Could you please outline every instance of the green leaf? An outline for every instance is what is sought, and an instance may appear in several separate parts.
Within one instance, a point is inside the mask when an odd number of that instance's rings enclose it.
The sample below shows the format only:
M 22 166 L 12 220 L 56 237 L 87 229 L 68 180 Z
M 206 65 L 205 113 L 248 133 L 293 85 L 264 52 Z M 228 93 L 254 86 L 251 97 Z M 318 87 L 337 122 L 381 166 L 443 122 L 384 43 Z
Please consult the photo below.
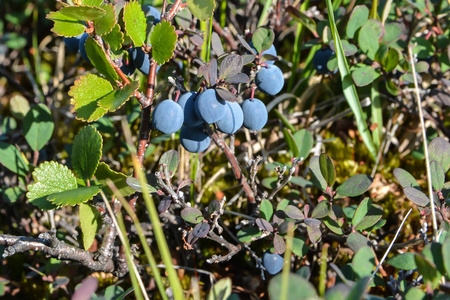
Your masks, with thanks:
M 297 274 L 289 273 L 286 293 L 289 297 L 289 299 L 295 299 L 299 300 L 316 298 L 317 295 L 314 287 L 308 280 Z M 270 280 L 268 288 L 270 299 L 275 300 L 279 300 L 282 293 L 281 289 L 283 285 L 283 281 L 284 279 L 282 272 L 274 277 Z
M 37 168 L 32 173 L 35 183 L 27 186 L 28 191 L 27 196 L 31 203 L 38 206 L 41 209 L 54 209 L 59 206 L 54 204 L 46 200 L 48 195 L 65 191 L 77 188 L 77 181 L 73 174 L 67 167 L 53 161 L 43 163 Z
M 291 132 L 295 132 L 295 128 L 294 127 L 289 121 L 283 114 L 283 113 L 278 110 L 279 109 L 274 109 L 274 111 L 279 119 L 280 119 L 284 126 L 286 126 Z
M 195 224 L 199 223 L 204 219 L 202 213 L 199 209 L 192 207 L 185 207 L 181 212 L 181 216 L 185 221 L 190 223 Z
M 102 222 L 99 212 L 96 208 L 88 204 L 81 204 L 79 210 L 80 227 L 83 234 L 83 246 L 87 252 L 92 245 L 95 239 L 95 236 L 101 228 Z
M 25 159 L 21 152 L 14 146 L 6 143 L 0 142 L 0 163 L 5 167 L 11 171 L 19 175 L 24 176 L 28 175 L 29 168 L 28 163 Z
M 398 182 L 403 188 L 408 187 L 412 187 L 421 190 L 421 189 L 415 178 L 408 172 L 405 170 L 401 168 L 395 168 L 393 172 L 394 177 L 395 177 Z
M 116 24 L 110 32 L 102 37 L 105 42 L 110 46 L 112 51 L 116 51 L 121 48 L 123 42 L 124 36 L 122 32 L 121 33 L 120 25 Z
M 31 148 L 35 151 L 41 150 L 50 139 L 53 133 L 54 125 L 50 110 L 43 104 L 39 104 L 30 109 L 24 119 L 23 126 L 24 136 Z
M 426 284 L 428 285 L 433 283 L 437 277 L 437 271 L 436 267 L 433 262 L 423 256 L 416 254 L 415 257 L 415 261 L 419 272 L 423 277 Z
M 371 244 L 369 240 L 361 234 L 357 232 L 352 232 L 347 238 L 347 244 L 354 252 L 358 252 L 361 248 L 366 247 L 371 247 Z
M 258 27 L 252 36 L 252 40 L 253 46 L 257 51 L 258 53 L 262 53 L 264 51 L 269 49 L 273 43 L 274 39 L 274 33 L 272 29 L 268 27 Z
M 331 158 L 326 154 L 321 154 L 319 158 L 320 171 L 327 184 L 327 186 L 332 188 L 335 182 L 336 178 L 336 173 L 334 164 Z
M 348 37 L 349 38 L 353 38 L 357 30 L 367 23 L 365 22 L 367 22 L 369 15 L 369 10 L 366 6 L 362 5 L 358 5 L 356 6 L 355 6 L 350 16 L 346 29 L 346 33 Z
M 169 173 L 169 176 L 172 177 L 175 175 L 176 170 L 177 170 L 180 158 L 178 152 L 174 150 L 169 150 L 162 155 L 159 161 L 159 165 L 165 164 Z
M 323 200 L 319 202 L 312 212 L 311 215 L 312 218 L 322 218 L 327 217 L 331 209 L 330 203 L 326 200 Z
M 437 137 L 432 140 L 428 147 L 430 159 L 430 161 L 434 161 L 439 162 L 443 169 L 446 174 L 450 168 L 450 143 L 444 139 L 439 137 Z
M 120 108 L 124 104 L 130 99 L 130 97 L 134 95 L 139 86 L 139 81 L 133 81 L 124 86 L 120 89 L 110 93 L 98 101 L 98 105 L 103 108 L 108 110 L 109 112 L 113 112 Z
M 355 226 L 361 221 L 368 212 L 371 206 L 372 202 L 371 198 L 365 197 L 358 206 L 356 210 L 352 219 L 352 225 Z
M 102 4 L 103 0 L 82 0 L 82 4 L 88 6 L 100 6 Z
M 379 205 L 375 204 L 371 205 L 369 210 L 360 222 L 356 223 L 355 222 L 356 226 L 355 229 L 358 230 L 367 230 L 367 229 L 372 227 L 377 224 L 380 220 L 383 214 L 383 209 L 384 208 Z
M 265 177 L 261 182 L 264 187 L 268 189 L 274 189 L 276 188 L 276 184 L 278 180 L 278 177 Z
M 81 77 L 79 80 L 75 81 L 75 85 L 72 86 L 68 94 L 72 97 L 71 102 L 74 106 L 74 110 L 77 114 L 77 118 L 89 122 L 96 121 L 105 114 L 107 110 L 97 105 L 97 102 L 102 98 L 113 91 L 113 89 L 109 81 L 93 74 L 89 74 Z
M 228 299 L 231 294 L 232 288 L 232 282 L 230 278 L 224 278 L 215 283 L 208 295 L 207 300 L 224 300 Z
M 405 294 L 404 299 L 407 300 L 425 300 L 428 298 L 427 295 L 424 291 L 419 288 L 415 287 L 410 287 Z M 436 300 L 438 300 L 437 298 Z
M 86 202 L 91 199 L 97 194 L 98 194 L 101 188 L 100 186 L 89 186 L 87 187 L 83 187 L 52 194 L 48 196 L 48 200 L 58 206 L 62 206 L 69 205 L 74 206 Z
M 315 185 L 319 188 L 325 191 L 327 187 L 327 185 L 326 181 L 322 175 L 320 168 L 319 160 L 319 156 L 312 156 L 309 163 L 309 168 L 311 172 L 312 177 L 311 179 L 314 185 Z
M 351 44 L 346 40 L 341 40 L 341 42 L 344 52 L 344 54 L 346 57 L 354 55 L 358 50 L 358 49 L 355 45 Z M 330 66 L 329 66 L 327 62 L 327 68 L 328 66 L 329 70 L 333 70 L 337 68 L 337 60 L 333 65 L 330 61 L 335 57 L 335 54 L 334 54 L 330 57 L 329 64 L 330 62 Z M 330 41 L 330 47 L 335 50 L 334 47 L 334 41 Z
M 159 66 L 169 61 L 173 54 L 178 36 L 175 32 L 175 28 L 170 22 L 163 20 L 154 27 L 150 37 L 150 42 L 152 46 L 152 54 L 154 59 Z
M 289 149 L 292 153 L 293 157 L 298 157 L 300 152 L 292 134 L 288 129 L 284 128 L 283 127 L 283 132 L 285 139 L 285 140 L 288 145 Z
M 450 274 L 450 237 L 447 236 L 442 246 L 442 251 L 443 263 L 447 274 Z
M 264 199 L 261 201 L 260 210 L 260 216 L 264 219 L 268 221 L 270 221 L 273 215 L 273 207 L 270 201 L 266 199 Z
M 302 257 L 306 255 L 309 249 L 307 244 L 304 238 L 302 237 L 293 237 L 292 240 L 292 252 L 296 255 L 300 257 Z M 287 240 L 290 237 L 286 237 Z
M 10 100 L 9 104 L 11 113 L 14 117 L 20 120 L 23 120 L 26 115 L 29 111 L 30 110 L 30 106 L 29 102 L 24 96 L 20 95 L 14 95 Z
M 372 248 L 368 247 L 363 247 L 357 251 L 353 258 L 352 263 L 353 270 L 358 277 L 362 278 L 366 276 L 371 276 L 372 272 L 376 265 L 375 264 L 375 256 L 373 251 Z
M 112 195 L 114 194 L 107 184 L 107 179 L 111 180 L 121 194 L 122 196 L 126 197 L 132 195 L 136 191 L 127 184 L 127 178 L 131 180 L 131 177 L 127 177 L 125 174 L 111 170 L 107 164 L 103 162 L 100 162 L 97 168 L 95 173 L 95 177 L 103 187 L 102 188 L 107 194 Z M 150 189 L 149 187 L 150 192 L 154 192 Z M 157 191 L 153 189 L 155 193 Z
M 293 137 L 299 151 L 298 158 L 304 157 L 303 158 L 305 159 L 309 154 L 313 146 L 314 140 L 312 135 L 308 130 L 304 129 L 300 129 L 300 130 L 294 133 Z
M 407 270 L 413 270 L 417 268 L 417 266 L 415 260 L 415 255 L 417 254 L 408 252 L 397 255 L 390 259 L 385 262 L 398 269 Z
M 319 36 L 317 32 L 316 26 L 316 22 L 311 18 L 309 17 L 304 13 L 296 8 L 292 6 L 287 6 L 286 10 L 296 21 L 300 23 L 308 29 L 315 37 Z
M 388 73 L 394 70 L 397 66 L 400 60 L 400 56 L 397 50 L 390 48 L 386 56 L 381 62 L 381 64 L 385 70 Z
M 250 226 L 242 229 L 237 232 L 236 236 L 240 242 L 245 243 L 251 242 L 256 238 L 262 235 L 262 231 L 257 227 Z
M 72 152 L 72 164 L 74 169 L 79 176 L 85 181 L 90 180 L 93 176 L 96 170 L 102 154 L 102 137 L 100 133 L 92 126 L 86 126 L 79 131 L 74 140 Z
M 312 187 L 313 185 L 311 181 L 307 180 L 302 177 L 298 176 L 293 176 L 290 181 L 290 183 L 303 187 Z
M 339 235 L 343 235 L 344 234 L 342 229 L 337 222 L 329 217 L 326 217 L 322 219 L 322 222 L 333 232 Z
M 445 268 L 442 253 L 442 243 L 432 242 L 425 245 L 425 246 L 421 254 L 435 264 L 439 273 L 437 277 L 441 277 L 444 273 L 445 275 Z
M 285 212 L 286 216 L 292 219 L 297 220 L 304 220 L 305 218 L 304 214 L 303 214 L 299 208 L 293 205 L 288 205 L 285 210 Z
M 362 64 L 357 64 L 355 68 L 353 69 L 352 74 L 353 81 L 354 81 L 356 85 L 360 87 L 365 86 L 370 84 L 381 75 L 378 69 L 375 69 L 371 66 L 366 65 Z
M 11 205 L 15 203 L 24 193 L 25 195 L 25 190 L 22 188 L 18 186 L 15 187 L 7 188 L 0 191 L 4 200 L 5 201 L 9 204 Z
M 417 55 L 418 58 L 422 58 L 425 59 L 431 56 L 435 56 L 436 50 L 433 44 L 428 40 L 423 37 L 414 37 L 416 38 L 412 38 L 411 43 L 413 45 L 417 44 L 413 49 L 413 53 Z
M 58 11 L 62 14 L 70 18 L 71 18 L 82 21 L 86 21 L 95 20 L 98 18 L 103 17 L 106 13 L 105 9 L 97 7 L 85 6 L 65 6 L 65 7 Z
M 130 37 L 133 42 L 135 47 L 139 47 L 143 46 L 145 41 L 146 35 L 146 27 L 147 29 L 146 19 L 144 13 L 141 8 L 141 5 L 136 1 L 131 1 L 124 5 L 123 12 L 123 19 L 125 27 L 126 34 Z
M 110 33 L 116 24 L 116 15 L 114 10 L 114 6 L 111 4 L 102 4 L 101 3 L 100 8 L 104 9 L 106 13 L 105 15 L 99 18 L 95 19 L 94 24 L 96 34 L 102 36 L 106 34 Z
M 439 162 L 433 161 L 430 164 L 430 172 L 432 180 L 432 184 L 435 191 L 441 191 L 444 185 L 445 181 L 445 174 L 444 170 L 440 164 Z
M 389 49 L 390 49 L 388 45 L 385 43 L 381 43 L 380 46 L 377 51 L 375 55 L 375 61 L 376 61 L 380 63 L 387 57 Z
M 360 29 L 358 37 L 358 42 L 361 49 L 371 60 L 375 60 L 375 55 L 379 47 L 379 45 L 377 33 L 372 27 L 368 25 L 365 25 Z
M 85 26 L 83 22 L 74 18 L 69 17 L 61 13 L 61 10 L 56 12 L 50 12 L 46 17 L 46 18 L 54 21 L 54 25 L 51 31 L 59 35 L 67 37 L 73 37 L 77 36 L 81 34 L 85 31 Z
M 88 57 L 95 68 L 109 80 L 113 82 L 119 79 L 119 77 L 116 71 L 107 58 L 102 46 L 95 40 L 90 36 L 86 41 L 85 46 L 86 52 Z
M 368 290 L 369 283 L 371 279 L 371 277 L 370 276 L 362 278 L 355 283 L 352 287 L 346 298 L 346 300 L 363 299 L 365 299 L 364 295 L 367 294 Z
M 423 207 L 427 206 L 430 202 L 429 198 L 421 191 L 418 190 L 412 187 L 407 187 L 403 189 L 403 193 L 404 192 L 406 197 L 413 202 L 418 205 Z
M 370 187 L 373 181 L 373 180 L 370 176 L 363 174 L 358 174 L 351 177 L 345 181 L 336 189 L 336 193 L 342 196 L 355 197 L 361 195 L 367 191 Z
M 187 0 L 188 7 L 192 14 L 199 20 L 204 22 L 208 20 L 212 17 L 215 7 L 215 1 L 213 0 Z
M 403 25 L 399 23 L 393 22 L 391 22 L 385 25 L 385 33 L 383 37 L 382 42 L 388 43 L 392 43 L 395 42 L 400 39 L 403 33 Z

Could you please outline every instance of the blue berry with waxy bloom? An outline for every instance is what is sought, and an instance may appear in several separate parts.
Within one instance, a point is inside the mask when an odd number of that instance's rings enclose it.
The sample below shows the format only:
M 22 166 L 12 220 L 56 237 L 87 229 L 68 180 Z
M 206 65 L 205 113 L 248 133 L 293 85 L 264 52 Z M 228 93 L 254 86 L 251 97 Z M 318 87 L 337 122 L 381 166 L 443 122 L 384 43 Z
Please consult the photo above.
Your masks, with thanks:
M 284 261 L 283 257 L 278 254 L 273 254 L 269 252 L 265 252 L 262 261 L 263 265 L 269 274 L 274 275 L 278 273 L 282 270 L 284 262 Z
M 331 49 L 325 48 L 327 49 L 320 49 L 316 51 L 313 57 L 312 63 L 318 74 L 322 74 L 323 75 L 331 73 L 332 72 L 328 69 L 327 64 L 331 57 L 334 53 Z
M 148 6 L 142 6 L 142 11 L 143 11 L 146 18 L 153 17 L 154 21 L 153 22 L 154 25 L 161 22 L 161 14 L 159 10 L 152 6 L 146 5 Z
M 267 109 L 263 102 L 258 99 L 254 98 L 252 99 L 248 99 L 243 102 L 241 106 L 242 108 L 244 120 L 243 125 L 250 130 L 258 131 L 264 127 L 268 120 L 268 114 Z
M 195 102 L 195 109 L 197 114 L 202 120 L 208 124 L 211 124 L 217 122 L 225 116 L 225 108 L 226 104 L 224 100 L 219 98 L 216 93 L 214 89 L 208 89 L 200 94 L 197 98 Z
M 276 57 L 277 56 L 277 52 L 274 45 L 272 44 L 270 48 L 262 52 L 261 56 L 266 55 L 271 55 Z M 275 61 L 271 60 L 267 60 L 269 61 L 264 61 L 266 64 L 271 65 L 275 63 Z M 253 42 L 248 43 L 257 54 L 257 50 L 253 47 Z
M 83 59 L 87 62 L 91 64 L 90 59 L 89 59 L 86 51 L 85 46 L 86 41 L 89 36 L 89 34 L 85 33 L 83 33 L 79 41 L 79 51 Z
M 172 100 L 168 99 L 163 101 L 156 106 L 153 113 L 153 124 L 155 128 L 162 132 L 166 134 L 171 134 L 179 130 L 183 124 L 184 119 L 183 112 L 182 108 L 178 104 Z
M 128 76 L 130 76 L 135 72 L 136 68 L 136 67 L 134 64 L 132 59 L 131 58 L 131 49 L 129 49 L 128 52 L 127 62 L 123 57 L 122 61 L 122 65 L 120 68 L 123 73 Z
M 141 47 L 136 47 L 131 50 L 131 57 L 136 68 L 144 74 L 147 75 L 149 74 L 150 66 L 150 58 L 149 54 L 145 53 Z M 159 70 L 160 66 L 157 66 L 157 73 Z
M 204 132 L 203 126 L 194 126 L 196 127 L 182 126 L 179 136 L 181 145 L 188 151 L 192 153 L 197 153 L 205 151 L 209 147 L 211 140 L 207 133 Z
M 82 34 L 74 37 L 64 37 L 64 42 L 69 51 L 74 52 L 78 52 L 80 40 L 82 36 Z
M 180 96 L 177 103 L 182 107 L 184 114 L 184 125 L 191 126 L 191 127 L 201 125 L 203 122 L 203 120 L 197 116 L 197 114 L 195 110 L 195 100 L 197 96 L 198 92 L 187 92 Z
M 240 105 L 236 102 L 226 102 L 225 115 L 221 120 L 217 121 L 217 126 L 220 131 L 227 134 L 234 134 L 238 129 L 242 127 L 244 119 L 243 111 Z
M 268 67 L 263 66 L 260 71 L 256 74 L 255 78 L 255 82 L 259 90 L 260 90 L 266 94 L 271 95 L 275 95 L 279 93 L 282 89 L 284 85 L 284 79 L 282 71 L 278 67 L 270 64 L 266 66 Z

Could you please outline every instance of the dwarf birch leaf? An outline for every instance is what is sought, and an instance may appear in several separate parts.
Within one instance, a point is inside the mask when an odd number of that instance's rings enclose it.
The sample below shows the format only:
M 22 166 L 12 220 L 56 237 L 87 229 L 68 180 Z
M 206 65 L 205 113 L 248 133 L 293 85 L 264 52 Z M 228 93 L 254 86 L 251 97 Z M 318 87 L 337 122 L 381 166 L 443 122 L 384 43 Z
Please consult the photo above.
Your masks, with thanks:
M 95 235 L 97 234 L 101 227 L 102 221 L 98 210 L 94 207 L 88 204 L 81 204 L 79 210 L 80 225 L 83 236 L 83 245 L 86 252 L 91 247 L 95 239 Z
M 82 4 L 88 6 L 100 6 L 102 4 L 103 0 L 82 0 Z
M 98 35 L 102 36 L 111 32 L 114 27 L 116 23 L 116 16 L 114 8 L 115 7 L 111 4 L 101 4 L 100 7 L 101 8 L 105 10 L 106 14 L 103 16 L 94 20 L 95 31 Z
M 48 195 L 74 189 L 77 189 L 77 181 L 73 174 L 67 167 L 53 161 L 43 163 L 37 168 L 32 173 L 35 183 L 27 186 L 28 191 L 27 196 L 30 202 L 42 209 L 54 209 L 59 206 L 46 200 Z
M 92 126 L 86 126 L 79 131 L 75 138 L 73 142 L 72 159 L 72 164 L 75 171 L 83 180 L 90 180 L 94 174 L 98 164 L 102 155 L 102 148 L 103 142 L 102 137 L 98 131 Z
M 20 151 L 13 145 L 1 142 L 0 143 L 0 163 L 5 167 L 11 171 L 19 175 L 26 176 L 29 170 L 28 163 L 22 155 Z
M 135 189 L 134 189 L 128 185 L 128 180 L 133 179 L 138 180 L 131 177 L 127 177 L 125 174 L 111 170 L 107 164 L 103 162 L 100 162 L 96 170 L 95 174 L 95 178 L 103 185 L 103 189 L 107 194 L 112 195 L 114 194 L 107 184 L 107 179 L 111 180 L 123 197 L 129 196 L 135 193 Z M 150 192 L 156 191 L 149 188 Z
M 29 110 L 23 121 L 23 129 L 25 138 L 30 146 L 34 151 L 38 151 L 42 149 L 52 136 L 54 127 L 54 125 L 50 110 L 43 104 L 38 104 Z
M 126 103 L 139 87 L 139 81 L 133 81 L 124 86 L 120 89 L 116 90 L 112 93 L 110 93 L 98 101 L 98 105 L 103 108 L 109 110 L 107 111 L 113 112 L 120 108 L 124 104 Z
M 173 54 L 178 36 L 175 32 L 175 28 L 170 22 L 163 20 L 154 27 L 150 37 L 150 42 L 152 46 L 152 54 L 154 59 L 159 66 L 169 61 Z
M 91 122 L 96 120 L 103 116 L 108 110 L 98 106 L 98 101 L 105 96 L 114 91 L 109 81 L 93 74 L 89 74 L 83 77 L 76 81 L 74 86 L 72 86 L 68 94 L 72 97 L 71 102 L 74 106 L 74 110 L 77 114 L 77 118 L 87 122 Z
M 51 31 L 59 35 L 67 37 L 73 37 L 77 36 L 81 34 L 85 31 L 85 26 L 83 22 L 74 18 L 66 16 L 59 11 L 54 11 L 47 14 L 46 18 L 54 21 L 54 25 Z
M 120 29 L 120 25 L 119 24 L 115 24 L 115 25 L 109 33 L 102 36 L 103 40 L 110 46 L 113 51 L 116 51 L 121 48 L 123 42 L 124 36 Z
M 58 11 L 62 14 L 70 18 L 73 18 L 77 20 L 86 21 L 94 20 L 98 18 L 103 17 L 106 13 L 105 9 L 97 7 L 85 6 L 66 6 L 61 9 Z
M 86 52 L 88 57 L 95 68 L 109 80 L 114 82 L 119 79 L 119 77 L 116 71 L 107 58 L 102 46 L 95 40 L 90 37 L 86 41 L 85 46 Z
M 147 25 L 145 15 L 141 8 L 141 5 L 136 1 L 130 1 L 124 6 L 123 11 L 123 19 L 125 27 L 125 30 L 127 34 L 131 39 L 136 47 L 141 47 L 144 43 L 146 36 L 146 31 Z
M 84 187 L 68 190 L 61 192 L 52 194 L 48 196 L 48 200 L 56 205 L 61 206 L 69 205 L 74 206 L 86 202 L 94 197 L 100 191 L 101 187 L 99 186 L 91 186 L 87 187 Z
M 187 0 L 187 2 L 189 9 L 194 16 L 201 21 L 206 21 L 212 17 L 215 7 L 215 1 L 213 0 Z

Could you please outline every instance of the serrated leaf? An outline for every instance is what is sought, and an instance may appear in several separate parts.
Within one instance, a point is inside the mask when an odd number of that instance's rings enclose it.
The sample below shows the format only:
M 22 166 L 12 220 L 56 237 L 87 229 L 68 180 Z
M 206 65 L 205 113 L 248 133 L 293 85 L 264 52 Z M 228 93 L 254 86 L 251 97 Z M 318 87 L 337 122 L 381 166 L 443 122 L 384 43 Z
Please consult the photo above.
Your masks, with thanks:
M 241 56 L 233 53 L 234 54 L 227 55 L 222 61 L 219 68 L 219 78 L 222 79 L 227 79 L 228 77 L 232 77 L 236 75 L 237 74 L 241 73 L 243 66 L 243 61 Z
M 51 31 L 59 35 L 67 37 L 74 37 L 79 35 L 84 32 L 86 27 L 82 21 L 69 17 L 61 13 L 61 10 L 56 12 L 51 12 L 45 17 L 53 21 L 54 21 L 54 25 Z
M 304 157 L 303 158 L 305 159 L 309 154 L 313 146 L 314 140 L 312 135 L 308 130 L 304 129 L 299 129 L 301 130 L 296 131 L 293 135 L 294 140 L 299 150 L 298 158 Z
M 336 190 L 337 194 L 341 195 L 342 196 L 355 197 L 361 195 L 367 191 L 370 187 L 373 181 L 373 180 L 370 176 L 363 174 L 358 174 L 351 177 L 342 183 Z
M 88 187 L 83 187 L 52 194 L 51 194 L 46 198 L 56 205 L 59 206 L 71 205 L 72 206 L 80 204 L 86 202 L 90 200 L 100 191 L 101 187 L 99 186 L 90 186 Z
M 266 199 L 263 199 L 261 202 L 260 209 L 260 213 L 261 217 L 268 221 L 272 218 L 273 212 L 273 207 L 270 201 Z
M 398 182 L 403 188 L 410 187 L 417 188 L 415 189 L 421 190 L 419 185 L 416 180 L 410 173 L 405 170 L 400 168 L 396 168 L 393 172 L 394 177 L 395 177 Z
M 444 139 L 439 137 L 432 140 L 428 147 L 430 159 L 430 161 L 435 161 L 439 162 L 443 169 L 446 174 L 450 168 L 450 143 Z
M 240 242 L 245 243 L 251 242 L 256 238 L 262 235 L 263 232 L 256 227 L 251 226 L 242 229 L 237 232 L 236 236 Z
M 50 110 L 43 104 L 38 104 L 29 110 L 23 121 L 23 129 L 25 138 L 30 146 L 34 151 L 38 151 L 42 149 L 52 136 L 54 127 L 54 125 Z
M 124 5 L 123 12 L 123 19 L 127 36 L 133 41 L 135 47 L 141 47 L 145 43 L 147 25 L 146 20 L 144 13 L 141 8 L 141 5 L 136 1 L 131 1 Z
M 77 189 L 77 181 L 73 174 L 67 167 L 53 161 L 43 163 L 37 168 L 32 173 L 35 183 L 27 186 L 28 191 L 27 196 L 30 202 L 42 209 L 54 209 L 59 206 L 54 204 L 46 200 L 48 195 L 74 189 Z
M 311 180 L 316 186 L 324 191 L 326 190 L 327 186 L 326 180 L 324 178 L 321 173 L 320 168 L 319 160 L 319 156 L 312 156 L 309 163 L 309 168 L 312 176 Z
M 0 142 L 0 163 L 5 167 L 16 174 L 24 176 L 28 175 L 29 169 L 27 161 L 24 158 L 19 150 L 15 146 L 6 143 Z
M 96 170 L 101 157 L 102 151 L 102 137 L 100 133 L 92 126 L 86 126 L 79 131 L 74 140 L 72 154 L 72 164 L 74 169 L 79 176 L 85 181 L 90 180 L 93 176 Z
M 232 282 L 230 278 L 224 278 L 215 283 L 214 285 L 209 293 L 207 299 L 205 300 L 223 300 L 227 299 L 231 300 L 230 296 L 232 291 Z
M 362 5 L 358 5 L 356 6 L 355 6 L 350 16 L 349 20 L 347 24 L 346 31 L 348 38 L 353 38 L 357 30 L 361 28 L 364 24 L 365 25 L 368 19 L 369 15 L 369 10 L 366 6 Z
M 252 40 L 253 46 L 257 51 L 258 53 L 262 53 L 264 51 L 269 49 L 273 43 L 274 39 L 274 33 L 272 29 L 268 27 L 260 27 L 255 30 L 255 31 L 252 36 Z
M 423 192 L 411 187 L 407 187 L 403 189 L 403 193 L 404 192 L 406 197 L 414 203 L 418 205 L 423 207 L 427 206 L 430 202 L 429 198 L 423 193 Z
M 361 221 L 368 212 L 371 207 L 372 203 L 372 201 L 370 198 L 366 197 L 361 201 L 356 210 L 352 219 L 352 225 L 355 226 Z
M 196 208 L 192 207 L 185 207 L 181 212 L 181 216 L 185 221 L 190 223 L 195 224 L 199 223 L 204 219 L 200 210 Z
M 130 99 L 130 97 L 134 95 L 139 86 L 139 81 L 133 81 L 124 86 L 120 89 L 116 90 L 102 98 L 98 101 L 98 105 L 103 108 L 108 110 L 109 112 L 113 112 L 120 108 L 124 104 Z
M 357 86 L 362 87 L 370 84 L 381 75 L 379 71 L 380 70 L 375 69 L 371 66 L 366 65 L 362 64 L 357 64 L 356 66 L 351 73 L 352 75 L 353 80 Z
M 359 32 L 358 38 L 358 42 L 361 49 L 371 60 L 374 60 L 376 52 L 378 49 L 379 45 L 377 32 L 371 26 L 367 24 L 362 27 Z
M 169 173 L 170 177 L 173 177 L 178 167 L 180 157 L 179 156 L 178 152 L 174 150 L 169 150 L 162 155 L 159 161 L 159 165 L 165 164 Z M 161 168 L 160 171 L 162 171 Z
M 107 111 L 107 110 L 97 105 L 99 100 L 113 91 L 113 89 L 109 81 L 93 74 L 87 74 L 76 81 L 74 86 L 72 86 L 68 94 L 72 97 L 71 102 L 74 106 L 74 110 L 77 114 L 77 118 L 87 122 L 91 122 L 96 120 L 103 116 Z
M 210 226 L 209 224 L 204 222 L 199 222 L 194 228 L 192 232 L 193 235 L 198 238 L 202 238 L 206 237 L 210 230 Z
M 122 32 L 121 31 L 120 26 L 119 24 L 115 24 L 115 25 L 110 32 L 102 37 L 105 42 L 110 46 L 111 50 L 116 51 L 121 48 L 123 42 L 124 36 Z
M 335 182 L 336 177 L 336 173 L 334 164 L 331 158 L 326 154 L 321 154 L 319 157 L 319 164 L 321 173 L 327 184 L 327 186 L 332 188 Z
M 375 256 L 373 251 L 372 248 L 368 247 L 364 247 L 360 249 L 359 249 L 354 256 L 352 262 L 353 271 L 357 274 L 359 278 L 362 278 L 366 276 L 371 276 L 372 272 L 375 267 Z
M 285 252 L 286 246 L 284 239 L 280 235 L 276 234 L 274 234 L 273 245 L 274 245 L 275 253 L 279 254 L 283 254 Z
M 95 68 L 109 80 L 113 82 L 119 79 L 119 77 L 116 71 L 107 58 L 102 46 L 95 40 L 90 36 L 86 41 L 85 46 L 86 52 L 88 57 Z
M 177 39 L 177 35 L 175 32 L 175 27 L 170 24 L 172 23 L 163 20 L 154 27 L 150 38 L 150 42 L 152 46 L 152 54 L 154 59 L 159 66 L 169 61 L 173 54 L 175 47 Z
M 371 244 L 369 240 L 361 234 L 357 232 L 352 232 L 347 238 L 347 244 L 350 248 L 352 250 L 355 252 L 358 252 L 361 248 L 366 247 L 371 247 Z
M 404 253 L 395 256 L 385 262 L 398 269 L 407 270 L 413 270 L 417 268 L 417 266 L 415 262 L 415 253 Z
M 215 7 L 215 1 L 213 0 L 187 0 L 187 2 L 189 9 L 194 16 L 201 21 L 206 21 L 212 17 Z
M 81 204 L 79 210 L 80 225 L 83 236 L 83 245 L 86 252 L 91 247 L 95 239 L 95 236 L 101 228 L 102 222 L 99 211 L 94 207 L 88 204 Z
M 430 172 L 432 180 L 432 184 L 435 191 L 441 191 L 444 185 L 445 181 L 445 175 L 444 170 L 440 164 L 439 162 L 433 161 L 430 164 Z
M 295 206 L 291 205 L 288 205 L 285 210 L 285 214 L 290 218 L 297 220 L 301 220 L 305 219 L 305 217 L 301 211 L 300 209 Z
M 312 212 L 311 215 L 312 218 L 322 218 L 326 217 L 329 213 L 331 209 L 330 203 L 326 200 L 324 200 L 319 202 Z
M 116 24 L 116 15 L 113 4 L 101 4 L 100 7 L 101 8 L 105 10 L 105 15 L 101 17 L 94 20 L 95 31 L 98 35 L 102 36 L 106 34 L 110 33 Z
M 100 162 L 95 172 L 95 177 L 99 182 L 102 186 L 103 189 L 107 194 L 112 195 L 114 194 L 107 184 L 108 179 L 112 181 L 121 194 L 122 196 L 126 197 L 131 195 L 135 193 L 135 190 L 127 184 L 128 179 L 135 179 L 127 176 L 125 174 L 111 170 L 109 166 L 105 162 Z M 149 188 L 150 192 L 153 191 Z M 157 190 L 153 189 L 155 192 Z
M 97 7 L 85 6 L 66 6 L 60 9 L 59 11 L 60 13 L 70 18 L 76 19 L 77 20 L 86 21 L 95 20 L 98 18 L 103 17 L 106 13 L 105 9 Z

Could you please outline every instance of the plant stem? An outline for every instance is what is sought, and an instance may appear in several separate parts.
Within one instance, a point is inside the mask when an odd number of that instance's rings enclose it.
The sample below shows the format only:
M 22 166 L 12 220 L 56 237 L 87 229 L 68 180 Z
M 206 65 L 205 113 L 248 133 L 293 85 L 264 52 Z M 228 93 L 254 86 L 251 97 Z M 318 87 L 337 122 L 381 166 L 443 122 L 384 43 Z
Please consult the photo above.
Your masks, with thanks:
M 270 7 L 272 4 L 273 0 L 265 0 L 264 6 L 263 9 L 261 16 L 257 25 L 258 28 L 266 23 L 266 21 Z

